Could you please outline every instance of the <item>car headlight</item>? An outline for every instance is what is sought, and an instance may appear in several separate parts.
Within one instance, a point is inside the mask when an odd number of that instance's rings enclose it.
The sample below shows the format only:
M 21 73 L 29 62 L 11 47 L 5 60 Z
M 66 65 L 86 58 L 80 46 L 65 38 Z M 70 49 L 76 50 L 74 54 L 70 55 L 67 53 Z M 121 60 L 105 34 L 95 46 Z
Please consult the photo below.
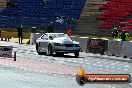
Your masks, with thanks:
M 74 44 L 74 47 L 80 47 L 79 44 Z
M 54 43 L 54 46 L 63 46 L 63 44 L 59 43 Z

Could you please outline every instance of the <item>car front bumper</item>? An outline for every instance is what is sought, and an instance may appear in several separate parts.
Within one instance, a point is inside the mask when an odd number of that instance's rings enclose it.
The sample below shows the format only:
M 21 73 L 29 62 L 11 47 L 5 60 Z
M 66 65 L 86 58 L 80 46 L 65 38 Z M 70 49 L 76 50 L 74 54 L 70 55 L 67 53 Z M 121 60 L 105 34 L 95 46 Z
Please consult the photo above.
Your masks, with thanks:
M 71 53 L 80 52 L 80 49 L 82 48 L 78 47 L 69 47 L 57 46 L 53 46 L 53 52 L 68 53 Z

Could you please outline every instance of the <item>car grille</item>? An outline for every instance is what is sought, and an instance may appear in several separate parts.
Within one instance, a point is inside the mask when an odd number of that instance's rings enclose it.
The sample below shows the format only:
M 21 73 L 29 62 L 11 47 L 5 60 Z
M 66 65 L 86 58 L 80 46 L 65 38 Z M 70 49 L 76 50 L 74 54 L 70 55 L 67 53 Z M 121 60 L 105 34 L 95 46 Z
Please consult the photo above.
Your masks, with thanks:
M 73 47 L 75 45 L 73 44 L 64 44 L 66 48 L 67 47 Z

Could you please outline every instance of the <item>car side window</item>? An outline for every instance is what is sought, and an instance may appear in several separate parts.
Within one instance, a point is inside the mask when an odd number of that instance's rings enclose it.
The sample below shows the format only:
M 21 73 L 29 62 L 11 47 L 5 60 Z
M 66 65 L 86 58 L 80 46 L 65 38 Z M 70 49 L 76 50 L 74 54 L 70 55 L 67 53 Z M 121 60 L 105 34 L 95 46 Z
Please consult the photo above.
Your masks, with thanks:
M 41 38 L 41 39 L 46 40 L 48 40 L 48 35 L 44 34 Z
M 53 40 L 54 39 L 53 36 L 49 36 L 49 40 Z

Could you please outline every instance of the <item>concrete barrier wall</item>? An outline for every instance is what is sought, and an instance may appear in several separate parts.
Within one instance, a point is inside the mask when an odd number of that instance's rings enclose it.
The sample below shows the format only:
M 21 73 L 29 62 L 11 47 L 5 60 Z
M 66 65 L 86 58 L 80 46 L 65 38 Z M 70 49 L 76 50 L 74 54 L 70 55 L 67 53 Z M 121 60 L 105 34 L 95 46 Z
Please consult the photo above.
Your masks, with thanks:
M 128 41 L 114 40 L 110 40 L 102 38 L 100 39 L 105 41 L 105 47 L 104 45 L 105 49 L 104 54 L 111 56 L 124 57 L 132 58 L 132 41 Z M 88 50 L 89 38 L 81 38 L 72 36 L 71 39 L 75 41 L 78 41 L 80 43 L 80 47 L 81 47 L 83 52 L 86 52 Z M 94 38 L 92 39 L 97 39 L 98 41 L 98 38 Z
M 100 38 L 104 41 L 104 53 L 105 55 L 108 54 L 108 43 L 109 39 L 104 38 Z
M 123 41 L 122 44 L 122 49 L 121 56 L 124 57 L 132 58 L 132 41 Z
M 129 41 L 113 40 L 110 40 L 102 38 L 99 39 L 99 38 L 92 38 L 96 40 L 97 39 L 97 40 L 106 41 L 102 43 L 105 43 L 103 44 L 104 48 L 105 49 L 103 54 L 110 55 L 110 56 L 127 57 L 132 58 L 132 49 L 131 51 L 132 45 L 132 40 L 131 42 Z M 76 37 L 72 37 L 72 40 L 78 41 L 80 44 L 80 46 L 83 52 L 87 52 L 85 51 L 89 52 L 89 48 L 87 47 L 90 45 L 88 45 L 90 41 L 89 42 L 89 38 L 82 38 Z M 100 54 L 102 53 L 98 52 L 96 53 L 100 53 Z
M 108 55 L 121 56 L 122 48 L 122 41 L 110 40 L 108 42 Z
M 75 41 L 79 42 L 80 38 L 76 36 L 70 36 L 70 38 L 74 41 Z
M 30 44 L 33 44 L 31 45 L 35 44 L 36 40 L 40 37 L 41 37 L 43 33 L 31 33 L 30 40 Z
M 84 53 L 85 51 L 86 53 L 87 47 L 88 38 L 82 38 L 75 36 L 71 36 L 71 38 L 74 42 L 75 41 L 79 42 L 81 49 Z
M 83 52 L 86 52 L 87 50 L 87 46 L 88 38 L 79 38 L 79 43 L 81 48 Z

